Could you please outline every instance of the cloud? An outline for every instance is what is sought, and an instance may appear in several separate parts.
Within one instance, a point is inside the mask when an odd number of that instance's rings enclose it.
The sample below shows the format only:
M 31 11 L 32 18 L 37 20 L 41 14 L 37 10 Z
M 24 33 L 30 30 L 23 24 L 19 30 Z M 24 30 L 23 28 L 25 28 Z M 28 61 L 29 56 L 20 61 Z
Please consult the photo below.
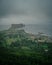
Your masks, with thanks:
M 0 0 L 0 18 L 2 23 L 3 22 L 4 23 L 4 21 L 7 21 L 5 23 L 8 22 L 9 23 L 10 20 L 10 23 L 14 23 L 15 20 L 16 22 L 19 21 L 18 23 L 21 21 L 22 22 L 23 19 L 23 22 L 25 22 L 26 23 L 27 22 L 28 23 L 28 21 L 32 23 L 33 22 L 33 23 L 36 23 L 36 21 L 43 21 L 44 20 L 44 21 L 52 20 L 52 3 L 51 2 L 52 0 Z M 12 19 L 14 19 L 13 21 Z M 20 17 L 22 17 L 20 18 Z M 20 20 L 20 19 L 22 19 Z M 4 20 L 3 20 L 4 19 Z M 11 20 L 12 20 L 12 21 Z M 38 22 L 37 22 L 38 23 Z

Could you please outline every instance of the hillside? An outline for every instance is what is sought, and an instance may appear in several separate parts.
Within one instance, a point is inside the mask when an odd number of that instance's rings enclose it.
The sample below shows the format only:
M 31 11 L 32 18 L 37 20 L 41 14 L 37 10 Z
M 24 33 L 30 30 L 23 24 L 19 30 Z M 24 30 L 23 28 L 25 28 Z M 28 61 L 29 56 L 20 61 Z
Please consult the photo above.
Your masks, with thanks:
M 17 65 L 40 65 L 44 64 L 44 65 L 52 63 L 51 60 L 52 62 L 52 42 L 48 42 L 48 38 L 45 36 L 38 37 L 40 36 L 36 37 L 35 36 L 35 35 L 28 33 L 27 33 L 22 29 L 20 30 L 18 29 L 14 31 L 15 30 L 9 29 L 11 30 L 1 31 L 0 34 L 0 61 L 1 63 L 0 64 L 3 65 L 10 65 L 8 64 Z M 42 40 L 46 40 L 42 42 L 41 43 Z

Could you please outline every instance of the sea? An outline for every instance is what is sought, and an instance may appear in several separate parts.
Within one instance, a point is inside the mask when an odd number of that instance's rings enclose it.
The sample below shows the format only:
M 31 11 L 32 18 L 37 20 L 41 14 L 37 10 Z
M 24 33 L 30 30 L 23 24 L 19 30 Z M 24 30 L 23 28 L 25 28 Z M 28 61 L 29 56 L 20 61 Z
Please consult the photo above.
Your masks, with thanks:
M 26 24 L 24 28 L 23 26 L 23 28 L 27 33 L 38 34 L 38 32 L 39 32 L 43 33 L 52 37 L 52 24 Z M 0 25 L 0 31 L 6 30 L 10 28 L 12 26 L 10 25 Z

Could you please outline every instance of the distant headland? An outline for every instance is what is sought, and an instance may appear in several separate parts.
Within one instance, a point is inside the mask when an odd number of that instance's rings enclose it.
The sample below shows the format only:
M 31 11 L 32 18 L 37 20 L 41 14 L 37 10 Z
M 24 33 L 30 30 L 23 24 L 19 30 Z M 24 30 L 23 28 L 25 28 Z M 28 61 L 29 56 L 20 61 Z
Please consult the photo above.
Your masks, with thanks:
M 13 29 L 25 27 L 25 24 L 11 24 L 10 30 L 11 29 Z

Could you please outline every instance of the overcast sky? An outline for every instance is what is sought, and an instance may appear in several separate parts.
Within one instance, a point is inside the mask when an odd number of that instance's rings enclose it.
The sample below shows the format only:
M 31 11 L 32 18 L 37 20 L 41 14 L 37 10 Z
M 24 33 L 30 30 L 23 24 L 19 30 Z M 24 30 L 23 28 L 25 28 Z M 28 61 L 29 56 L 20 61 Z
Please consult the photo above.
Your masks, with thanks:
M 39 23 L 37 24 L 42 23 L 52 23 L 52 1 L 51 3 L 52 0 L 0 0 L 0 24 L 6 24 L 19 23 L 32 24 L 36 24 Z

